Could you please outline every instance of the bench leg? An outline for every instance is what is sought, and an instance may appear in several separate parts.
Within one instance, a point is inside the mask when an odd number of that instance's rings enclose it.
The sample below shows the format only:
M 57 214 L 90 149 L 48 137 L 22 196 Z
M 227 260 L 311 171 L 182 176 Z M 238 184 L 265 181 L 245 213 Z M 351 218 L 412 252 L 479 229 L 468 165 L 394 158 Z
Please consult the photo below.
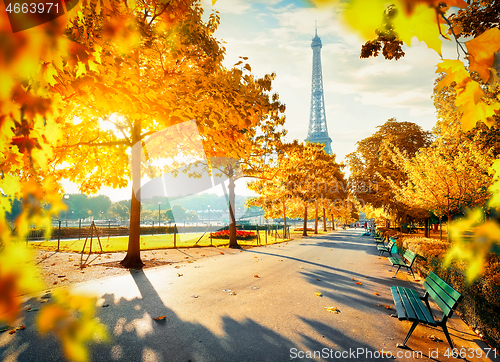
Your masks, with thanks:
M 411 267 L 409 269 L 411 272 L 413 278 L 415 281 L 415 276 L 413 271 Z
M 392 278 L 395 278 L 401 267 L 402 266 L 398 266 L 398 268 L 396 272 Z
M 441 325 L 442 328 L 444 333 L 451 348 L 453 351 L 453 344 L 447 328 L 446 323 L 445 323 Z
M 414 321 L 404 341 L 402 345 L 402 347 L 406 347 L 406 343 L 409 338 L 415 329 L 419 322 L 417 319 L 416 321 Z

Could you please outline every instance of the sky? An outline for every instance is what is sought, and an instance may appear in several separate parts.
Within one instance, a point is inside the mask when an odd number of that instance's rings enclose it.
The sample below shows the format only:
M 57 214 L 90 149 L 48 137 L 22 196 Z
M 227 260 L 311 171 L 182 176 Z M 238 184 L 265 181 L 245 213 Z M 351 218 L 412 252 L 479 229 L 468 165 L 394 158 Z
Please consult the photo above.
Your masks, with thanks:
M 269 73 L 276 73 L 272 91 L 279 94 L 281 102 L 286 105 L 286 127 L 288 131 L 285 141 L 304 140 L 307 136 L 311 96 L 312 56 L 311 41 L 315 34 L 315 23 L 323 45 L 321 55 L 325 105 L 329 136 L 332 140 L 332 150 L 337 156 L 337 162 L 342 162 L 347 154 L 356 150 L 356 142 L 371 135 L 390 118 L 417 123 L 425 130 L 431 130 L 436 121 L 435 111 L 431 97 L 434 83 L 436 66 L 440 59 L 436 52 L 414 39 L 411 48 L 404 46 L 405 57 L 397 61 L 386 60 L 381 56 L 376 58 L 360 59 L 360 49 L 364 41 L 339 20 L 339 10 L 333 7 L 319 9 L 301 0 L 219 0 L 212 7 L 212 0 L 201 0 L 207 16 L 214 8 L 220 13 L 221 23 L 214 36 L 223 41 L 226 49 L 225 66 L 231 67 L 240 60 L 240 56 L 248 57 L 254 76 L 261 77 Z M 108 195 L 114 201 L 131 198 L 131 190 L 113 190 L 105 188 L 99 193 Z M 443 47 L 444 58 L 456 58 L 455 46 L 448 41 Z M 244 195 L 252 193 L 245 189 L 246 178 L 237 182 L 236 193 Z M 77 192 L 75 187 L 66 187 L 66 193 Z M 207 192 L 222 192 L 220 187 Z

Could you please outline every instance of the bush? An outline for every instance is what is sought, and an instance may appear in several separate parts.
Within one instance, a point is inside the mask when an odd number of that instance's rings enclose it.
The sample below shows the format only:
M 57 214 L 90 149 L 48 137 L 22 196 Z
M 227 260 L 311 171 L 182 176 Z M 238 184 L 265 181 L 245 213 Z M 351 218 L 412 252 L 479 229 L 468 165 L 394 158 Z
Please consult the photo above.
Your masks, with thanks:
M 445 240 L 431 239 L 422 237 L 409 236 L 397 238 L 398 249 L 409 249 L 426 259 L 418 258 L 414 264 L 418 273 L 424 276 L 433 271 L 464 296 L 457 309 L 463 320 L 477 333 L 491 345 L 497 349 L 500 345 L 500 316 L 497 312 L 500 308 L 500 256 L 493 254 L 489 254 L 485 262 L 485 270 L 481 278 L 469 285 L 465 282 L 464 271 L 467 266 L 464 262 L 453 262 L 451 267 L 446 269 L 442 267 L 442 259 L 450 244 Z
M 300 228 L 295 228 L 294 231 L 302 231 L 305 229 L 302 227 L 298 227 Z M 306 231 L 311 231 L 311 232 L 315 230 L 313 229 L 308 227 L 307 229 L 306 227 Z

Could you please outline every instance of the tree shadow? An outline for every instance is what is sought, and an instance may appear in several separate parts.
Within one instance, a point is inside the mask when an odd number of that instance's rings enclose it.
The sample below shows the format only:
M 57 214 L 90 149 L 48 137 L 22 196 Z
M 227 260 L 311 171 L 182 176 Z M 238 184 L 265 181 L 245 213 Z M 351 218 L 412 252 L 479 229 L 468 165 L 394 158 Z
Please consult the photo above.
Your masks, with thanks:
M 90 349 L 90 361 L 97 361 L 220 361 L 273 361 L 289 360 L 290 350 L 297 345 L 285 336 L 264 326 L 249 318 L 237 320 L 228 316 L 222 316 L 215 327 L 220 328 L 222 333 L 217 333 L 200 323 L 181 318 L 165 304 L 154 286 L 142 270 L 132 270 L 130 274 L 135 282 L 130 288 L 137 287 L 141 296 L 130 299 L 118 297 L 113 293 L 104 294 L 98 302 L 98 319 L 107 326 L 111 341 L 107 343 L 91 344 Z M 59 341 L 52 336 L 41 337 L 35 327 L 37 312 L 25 313 L 23 320 L 26 327 L 8 338 L 0 338 L 0 360 L 27 362 L 33 361 L 42 362 L 65 361 Z M 33 298 L 25 303 L 25 307 L 43 308 L 39 298 Z M 164 315 L 164 320 L 153 320 Z

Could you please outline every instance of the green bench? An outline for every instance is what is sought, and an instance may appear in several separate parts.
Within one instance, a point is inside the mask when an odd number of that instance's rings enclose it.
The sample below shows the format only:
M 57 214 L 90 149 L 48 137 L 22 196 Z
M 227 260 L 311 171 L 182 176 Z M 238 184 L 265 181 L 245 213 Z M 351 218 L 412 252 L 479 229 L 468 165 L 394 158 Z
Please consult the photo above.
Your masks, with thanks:
M 379 252 L 379 256 L 381 256 L 384 252 L 388 252 L 391 256 L 392 254 L 392 249 L 394 246 L 396 242 L 395 239 L 391 239 L 389 243 L 385 246 L 383 245 L 378 245 L 377 248 Z
M 385 239 L 384 236 L 380 235 L 376 235 L 375 238 L 376 245 L 377 244 L 384 243 Z
M 400 259 L 397 257 L 390 257 L 388 258 L 392 265 L 391 269 L 391 271 L 394 266 L 398 266 L 398 268 L 396 272 L 393 277 L 394 279 L 401 268 L 402 267 L 406 268 L 412 275 L 414 280 L 415 278 L 414 273 L 412 269 L 413 264 L 418 255 L 411 251 L 407 249 L 404 253 L 402 257 L 404 259 Z
M 421 298 L 414 289 L 401 287 L 391 287 L 391 291 L 393 297 L 398 319 L 414 321 L 402 345 L 398 344 L 397 347 L 406 348 L 406 343 L 413 332 L 419 323 L 441 327 L 452 350 L 453 346 L 446 324 L 448 319 L 452 316 L 453 312 L 462 298 L 461 294 L 454 289 L 431 271 L 424 282 L 425 294 Z M 440 320 L 435 320 L 429 304 L 429 298 L 430 296 L 441 310 L 442 316 Z

